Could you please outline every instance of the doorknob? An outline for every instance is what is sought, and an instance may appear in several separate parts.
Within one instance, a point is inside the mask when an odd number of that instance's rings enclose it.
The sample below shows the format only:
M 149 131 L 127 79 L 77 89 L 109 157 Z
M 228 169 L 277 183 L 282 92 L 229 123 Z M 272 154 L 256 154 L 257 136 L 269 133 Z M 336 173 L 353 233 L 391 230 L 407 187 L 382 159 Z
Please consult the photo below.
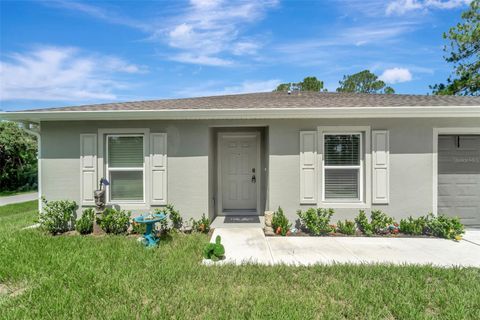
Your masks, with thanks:
M 252 175 L 251 181 L 252 183 L 256 183 L 256 179 L 255 175 L 256 174 Z

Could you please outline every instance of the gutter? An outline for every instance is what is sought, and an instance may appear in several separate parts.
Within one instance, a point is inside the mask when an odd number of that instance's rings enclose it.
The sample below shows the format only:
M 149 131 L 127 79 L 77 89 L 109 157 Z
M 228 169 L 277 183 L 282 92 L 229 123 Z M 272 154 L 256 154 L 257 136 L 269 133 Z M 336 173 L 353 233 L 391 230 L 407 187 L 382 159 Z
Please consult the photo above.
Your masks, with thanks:
M 38 186 L 37 184 L 38 192 L 38 211 L 41 212 L 42 208 L 42 186 L 41 175 L 42 171 L 41 160 L 41 131 L 40 124 L 37 124 L 29 122 L 19 122 L 20 128 L 26 132 L 36 137 L 38 146 L 37 151 L 37 175 Z
M 224 108 L 208 109 L 174 109 L 152 110 L 111 110 L 81 111 L 39 111 L 17 112 L 0 112 L 0 119 L 15 121 L 25 121 L 35 123 L 43 121 L 49 121 L 108 120 L 204 120 L 217 119 L 221 120 L 232 119 L 291 119 L 314 118 L 401 118 L 458 117 L 480 117 L 480 105 L 476 106 L 430 106 L 374 107 L 346 107 L 338 108 L 334 107 L 312 108 L 258 108 L 228 109 Z

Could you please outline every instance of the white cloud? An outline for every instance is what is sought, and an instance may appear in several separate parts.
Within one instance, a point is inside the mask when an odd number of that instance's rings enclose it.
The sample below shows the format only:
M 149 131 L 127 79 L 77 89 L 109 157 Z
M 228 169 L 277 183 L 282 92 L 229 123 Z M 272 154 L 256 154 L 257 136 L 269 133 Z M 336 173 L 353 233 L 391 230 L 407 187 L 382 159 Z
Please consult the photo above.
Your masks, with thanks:
M 379 78 L 381 80 L 389 84 L 393 84 L 398 83 L 411 81 L 412 79 L 412 75 L 409 69 L 404 68 L 400 68 L 394 67 L 396 68 L 386 69 Z
M 199 64 L 214 65 L 213 61 L 218 61 L 220 66 L 230 65 L 225 63 L 225 55 L 233 54 L 238 56 L 255 54 L 261 46 L 260 42 L 241 39 L 242 28 L 261 19 L 267 9 L 276 5 L 277 1 L 260 0 L 237 1 L 193 0 L 185 13 L 172 19 L 175 23 L 166 31 L 166 40 L 169 46 L 181 50 L 180 55 L 189 57 L 194 56 L 204 57 L 200 59 L 184 59 L 183 62 Z
M 271 92 L 282 82 L 277 79 L 272 79 L 270 80 L 250 80 L 244 81 L 239 84 L 235 85 L 231 85 L 225 86 L 218 82 L 214 81 L 210 81 L 206 83 L 199 86 L 194 86 L 186 88 L 176 92 L 176 96 L 187 97 L 212 96 L 220 95 L 235 94 L 249 93 L 262 92 Z
M 233 64 L 231 60 L 224 59 L 217 57 L 213 56 L 201 55 L 197 55 L 189 53 L 182 53 L 178 54 L 169 56 L 169 60 L 185 63 L 196 64 L 210 66 L 229 66 Z
M 398 15 L 402 15 L 408 12 L 421 10 L 436 9 L 451 9 L 467 5 L 473 0 L 448 0 L 444 1 L 440 0 L 426 0 L 422 1 L 418 0 L 394 0 L 389 3 L 386 8 L 386 14 L 389 15 L 397 14 Z
M 3 58 L 0 62 L 1 83 L 0 88 L 0 100 L 32 100 L 55 101 L 78 101 L 92 99 L 105 99 L 109 100 L 116 99 L 115 89 L 123 88 L 123 83 L 115 80 L 115 74 L 122 73 L 145 73 L 147 68 L 128 63 L 117 57 L 83 53 L 78 48 L 64 47 L 41 47 L 27 53 L 14 53 L 9 55 L 7 59 Z

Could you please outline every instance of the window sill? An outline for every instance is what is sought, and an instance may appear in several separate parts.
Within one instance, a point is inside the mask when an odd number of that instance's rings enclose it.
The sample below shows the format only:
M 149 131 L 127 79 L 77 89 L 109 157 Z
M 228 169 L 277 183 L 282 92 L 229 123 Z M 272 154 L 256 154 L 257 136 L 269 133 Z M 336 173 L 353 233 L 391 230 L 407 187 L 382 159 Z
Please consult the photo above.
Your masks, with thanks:
M 363 209 L 367 209 L 371 208 L 371 204 L 360 202 L 352 202 L 354 203 L 346 202 L 321 202 L 319 206 L 319 207 L 324 208 L 352 208 Z

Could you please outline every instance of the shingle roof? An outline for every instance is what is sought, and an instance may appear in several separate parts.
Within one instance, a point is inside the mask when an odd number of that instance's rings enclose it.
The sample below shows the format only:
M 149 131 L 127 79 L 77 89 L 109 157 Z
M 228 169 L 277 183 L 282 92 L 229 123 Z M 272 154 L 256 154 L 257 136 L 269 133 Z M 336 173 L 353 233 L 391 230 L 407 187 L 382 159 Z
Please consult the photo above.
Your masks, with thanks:
M 397 94 L 374 94 L 340 93 L 297 92 L 289 94 L 285 92 L 271 92 L 267 93 L 256 93 L 216 96 L 189 98 L 126 102 L 99 104 L 30 110 L 24 110 L 28 112 L 35 111 L 100 111 L 123 110 L 197 110 L 220 109 L 266 109 L 279 108 L 283 109 L 306 108 L 351 108 L 374 107 L 416 107 L 427 106 L 431 107 L 440 106 L 480 106 L 480 97 L 462 96 L 409 95 Z

